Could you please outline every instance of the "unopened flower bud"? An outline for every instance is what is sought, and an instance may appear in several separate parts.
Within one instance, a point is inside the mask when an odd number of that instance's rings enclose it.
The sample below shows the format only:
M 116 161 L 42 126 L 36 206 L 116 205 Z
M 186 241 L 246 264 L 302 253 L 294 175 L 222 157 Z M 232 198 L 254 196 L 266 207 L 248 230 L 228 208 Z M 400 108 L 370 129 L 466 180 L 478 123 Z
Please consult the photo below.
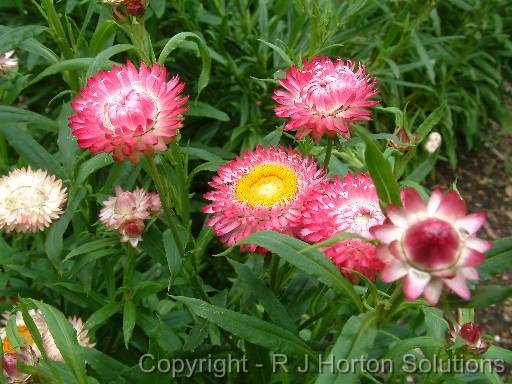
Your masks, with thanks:
M 464 349 L 471 353 L 471 354 L 478 355 L 485 353 L 491 345 L 483 338 L 483 332 L 482 327 L 474 323 L 466 323 L 461 326 L 460 324 L 456 324 L 452 325 L 449 335 L 448 340 L 450 344 L 454 344 L 457 338 L 457 336 L 464 340 Z
M 393 147 L 402 152 L 404 152 L 414 148 L 414 142 L 416 141 L 417 135 L 416 133 L 412 134 L 412 142 L 409 138 L 409 137 L 404 129 L 405 128 L 400 128 L 396 135 L 400 141 L 401 143 L 402 144 L 397 143 L 392 140 L 388 140 L 388 145 L 392 146 Z
M 144 0 L 129 0 L 126 4 L 126 9 L 128 13 L 132 16 L 141 16 L 144 12 L 146 8 L 146 5 Z
M 441 146 L 442 142 L 442 136 L 437 132 L 431 132 L 427 139 L 427 141 L 425 145 L 425 149 L 430 153 L 433 153 Z

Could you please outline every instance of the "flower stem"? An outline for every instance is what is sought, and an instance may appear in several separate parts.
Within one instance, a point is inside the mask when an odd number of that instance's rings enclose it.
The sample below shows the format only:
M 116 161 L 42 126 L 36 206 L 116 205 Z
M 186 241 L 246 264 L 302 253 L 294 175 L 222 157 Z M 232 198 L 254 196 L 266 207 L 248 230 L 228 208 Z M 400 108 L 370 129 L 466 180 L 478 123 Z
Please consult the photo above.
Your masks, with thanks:
M 403 302 L 404 298 L 402 291 L 402 284 L 400 281 L 396 286 L 391 296 L 387 302 L 384 311 L 379 311 L 377 321 L 380 326 L 381 327 L 385 326 L 391 319 L 396 312 L 402 302 Z
M 334 139 L 330 138 L 329 137 L 326 149 L 325 157 L 324 158 L 323 167 L 326 172 L 328 172 L 328 168 L 330 161 L 331 158 L 334 141 Z
M 127 256 L 124 271 L 123 282 L 123 286 L 129 289 L 131 288 L 135 266 L 136 259 L 134 250 L 129 244 L 127 247 L 126 245 L 127 252 Z
M 279 258 L 276 254 L 272 253 L 270 265 L 270 281 L 271 289 L 275 292 L 277 292 L 278 286 L 278 278 Z
M 168 223 L 170 229 L 175 242 L 179 252 L 183 259 L 185 255 L 185 250 L 178 235 L 177 225 L 174 220 L 171 205 L 170 207 L 169 196 L 167 192 L 164 188 L 162 180 L 155 162 L 153 158 L 148 156 L 147 159 L 149 166 L 151 176 L 155 184 L 155 186 L 160 197 L 162 204 Z

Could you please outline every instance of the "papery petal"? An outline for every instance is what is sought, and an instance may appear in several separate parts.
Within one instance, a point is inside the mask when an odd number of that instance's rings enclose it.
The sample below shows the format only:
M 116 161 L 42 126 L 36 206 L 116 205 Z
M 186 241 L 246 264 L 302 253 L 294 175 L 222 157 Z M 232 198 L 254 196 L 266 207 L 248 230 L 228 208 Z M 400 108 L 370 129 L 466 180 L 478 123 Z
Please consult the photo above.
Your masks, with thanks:
M 415 300 L 424 292 L 425 288 L 430 281 L 432 277 L 427 273 L 413 269 L 410 269 L 407 275 L 404 280 L 404 293 L 405 297 L 409 300 Z

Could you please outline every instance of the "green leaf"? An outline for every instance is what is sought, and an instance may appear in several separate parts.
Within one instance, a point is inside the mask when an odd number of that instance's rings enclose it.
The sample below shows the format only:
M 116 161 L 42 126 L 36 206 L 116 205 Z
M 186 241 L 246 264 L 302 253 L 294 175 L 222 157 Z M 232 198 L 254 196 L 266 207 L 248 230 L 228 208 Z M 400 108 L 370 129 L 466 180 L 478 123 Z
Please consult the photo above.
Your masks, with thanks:
M 413 350 L 417 348 L 428 348 L 437 349 L 446 347 L 446 342 L 445 338 L 439 338 L 427 336 L 421 336 L 407 339 L 396 342 L 385 356 L 384 359 L 393 359 L 393 367 L 399 367 L 403 356 L 409 351 Z
M 283 49 L 273 44 L 262 39 L 256 39 L 271 48 L 281 57 L 286 64 L 286 65 L 290 67 L 294 65 L 294 63 L 289 56 L 285 53 Z
M 191 108 L 183 115 L 187 116 L 208 117 L 209 118 L 225 122 L 229 121 L 230 117 L 224 112 L 210 105 L 210 104 L 198 101 L 194 101 L 189 104 Z
M 483 356 L 484 359 L 497 360 L 503 360 L 508 364 L 512 364 L 512 351 L 509 350 L 501 347 L 492 345 L 489 349 Z
M 68 177 L 72 178 L 73 174 L 76 156 L 79 147 L 71 129 L 69 127 L 69 123 L 68 118 L 75 112 L 68 103 L 63 106 L 58 119 L 59 131 L 57 142 L 61 157 L 61 161 Z
M 47 60 L 50 64 L 55 64 L 59 62 L 59 57 L 52 50 L 41 43 L 37 40 L 33 38 L 30 38 L 20 43 L 19 47 L 33 54 L 36 54 Z
M 471 306 L 475 308 L 484 308 L 494 304 L 497 304 L 503 302 L 510 297 L 512 297 L 512 287 L 508 286 L 494 285 L 485 285 L 487 286 L 480 287 L 475 291 L 470 301 L 468 302 L 464 302 L 462 306 Z
M 167 280 L 162 280 L 158 281 L 144 281 L 137 284 L 134 290 L 133 296 L 133 300 L 135 301 L 157 293 L 163 290 L 167 289 L 168 285 Z
M 424 315 L 425 323 L 427 330 L 427 335 L 433 337 L 441 339 L 441 338 L 445 337 L 449 329 L 449 325 L 444 316 L 442 310 L 437 308 L 427 307 L 420 308 Z
M 84 329 L 93 330 L 100 326 L 117 313 L 120 312 L 122 305 L 121 303 L 109 303 L 104 306 L 92 314 L 87 320 L 84 325 Z
M 413 35 L 413 40 L 417 51 L 421 61 L 425 67 L 427 71 L 428 76 L 432 84 L 435 84 L 435 73 L 433 65 L 433 60 L 431 60 L 419 37 L 415 32 Z
M 86 195 L 86 189 L 82 189 L 74 196 L 73 200 L 69 202 L 65 212 L 59 220 L 52 225 L 47 233 L 45 248 L 47 254 L 50 260 L 60 274 L 62 271 L 62 262 L 60 258 L 63 246 L 63 236 L 71 220 L 83 199 Z
M 266 148 L 270 146 L 272 146 L 276 147 L 279 143 L 283 133 L 282 129 L 276 129 L 271 132 L 262 138 L 260 142 L 261 145 Z
M 93 62 L 94 62 L 95 58 L 77 58 L 63 61 L 52 65 L 48 67 L 44 70 L 31 81 L 28 85 L 32 85 L 49 76 L 66 71 L 71 71 L 84 70 L 90 67 Z
M 123 316 L 123 336 L 126 349 L 128 349 L 130 339 L 132 338 L 133 332 L 136 322 L 136 307 L 133 301 L 129 300 L 124 303 Z
M 89 78 L 94 74 L 95 74 L 106 65 L 108 64 L 110 58 L 115 55 L 126 51 L 131 50 L 139 51 L 137 48 L 130 44 L 119 44 L 108 48 L 102 51 L 97 55 L 89 66 L 86 73 L 86 77 Z
M 416 131 L 417 135 L 417 142 L 422 142 L 427 136 L 433 128 L 435 126 L 439 123 L 444 116 L 446 108 L 446 104 L 443 103 L 430 114 L 419 126 Z
M 82 349 L 78 343 L 76 332 L 71 324 L 60 311 L 47 304 L 31 299 L 30 302 L 42 311 L 43 316 L 50 332 L 67 365 L 71 370 L 78 384 L 87 384 L 87 380 L 85 372 L 85 360 L 82 353 Z
M 10 106 L 5 106 L 1 105 L 0 108 L 0 119 L 4 125 L 4 123 L 27 123 L 42 127 L 49 131 L 55 132 L 58 126 L 55 121 L 48 118 L 44 116 L 31 111 Z
M 407 176 L 407 180 L 419 183 L 423 181 L 430 173 L 433 170 L 438 158 L 438 150 L 435 153 L 428 156 L 426 160 L 421 163 Z
M 368 356 L 374 344 L 374 341 L 377 334 L 377 330 L 375 322 L 375 314 L 370 312 L 356 316 L 352 316 L 345 324 L 326 360 L 339 361 L 343 359 L 350 361 Z M 329 369 L 326 370 L 317 377 L 315 384 L 331 384 L 337 382 L 348 382 L 359 375 L 360 366 L 358 366 L 357 372 L 343 373 L 336 373 Z
M 298 335 L 298 331 L 293 320 L 291 318 L 283 304 L 280 303 L 273 291 L 266 286 L 251 270 L 248 266 L 239 263 L 233 260 L 228 260 L 236 272 L 242 285 L 246 287 L 260 302 L 268 313 L 271 319 L 275 324 L 287 329 Z
M 110 20 L 105 20 L 96 30 L 93 35 L 90 42 L 89 47 L 89 52 L 91 56 L 96 56 L 100 52 L 105 49 L 111 46 L 114 40 L 117 30 L 117 25 L 114 21 Z
M 256 244 L 273 252 L 308 275 L 312 276 L 340 293 L 351 300 L 355 304 L 359 311 L 363 311 L 363 306 L 360 298 L 353 286 L 325 256 L 320 252 L 316 250 L 304 250 L 311 245 L 283 234 L 271 231 L 260 231 L 245 238 L 238 242 L 237 245 L 248 244 Z
M 10 50 L 18 45 L 24 41 L 47 30 L 47 28 L 43 26 L 33 25 L 27 25 L 13 28 L 3 28 L 0 37 L 0 55 Z
M 493 248 L 486 253 L 486 258 L 483 264 L 477 267 L 482 280 L 488 279 L 498 274 L 506 272 L 512 269 L 512 236 L 493 241 Z
M 350 239 L 359 239 L 367 241 L 371 241 L 370 240 L 358 234 L 346 232 L 340 233 L 335 235 L 324 241 L 313 244 L 299 251 L 299 253 L 304 253 L 311 250 L 322 248 L 326 247 L 338 242 Z
M 207 46 L 203 39 L 195 33 L 189 32 L 181 32 L 169 39 L 162 50 L 158 59 L 158 63 L 164 66 L 168 56 L 177 48 L 182 45 L 184 41 L 188 39 L 193 41 L 197 44 L 202 60 L 202 69 L 198 81 L 198 85 L 197 96 L 199 96 L 201 92 L 209 83 L 211 67 L 211 57 Z
M 182 259 L 179 251 L 176 244 L 173 235 L 169 229 L 163 233 L 163 238 L 165 253 L 168 265 L 169 271 L 171 275 L 170 280 L 171 285 L 181 269 L 182 263 Z M 182 244 L 185 244 L 188 242 L 188 235 L 186 241 Z M 180 239 L 183 241 L 183 238 Z
M 47 170 L 49 174 L 55 175 L 59 178 L 64 178 L 63 171 L 59 163 L 47 150 L 31 137 L 26 131 L 15 125 L 1 124 L 0 127 L 0 131 L 5 137 L 9 143 L 17 152 L 21 156 L 34 168 Z
M 185 304 L 195 314 L 213 323 L 236 336 L 255 344 L 259 345 L 276 352 L 280 352 L 302 357 L 306 354 L 316 361 L 318 357 L 308 345 L 288 330 L 249 315 L 241 314 L 230 310 L 215 306 L 201 300 L 197 299 L 180 296 L 174 297 L 174 299 Z
M 105 153 L 101 153 L 96 155 L 92 158 L 82 163 L 78 171 L 76 179 L 74 185 L 82 186 L 90 175 L 102 168 L 112 164 L 114 162 L 111 154 Z
M 102 379 L 101 383 L 118 384 L 133 384 L 152 383 L 147 381 L 148 374 L 144 373 L 139 370 L 132 370 L 127 366 L 106 354 L 96 349 L 88 348 L 83 348 L 83 352 L 85 359 L 95 372 L 99 374 Z
M 401 206 L 400 189 L 398 184 L 394 177 L 390 166 L 379 149 L 374 141 L 362 129 L 358 129 L 357 133 L 366 144 L 365 157 L 366 164 L 371 177 L 375 185 L 383 210 L 390 204 Z
M 161 18 L 163 15 L 165 11 L 166 5 L 166 0 L 150 0 L 150 6 L 153 10 L 154 11 L 157 18 Z
M 190 332 L 187 340 L 183 348 L 185 352 L 186 351 L 193 352 L 202 342 L 208 334 L 209 324 L 210 323 L 204 320 L 201 320 L 194 326 Z
M 100 240 L 91 241 L 81 245 L 69 252 L 66 256 L 63 261 L 68 261 L 76 256 L 96 251 L 106 249 L 104 248 L 109 248 L 114 245 L 118 244 L 118 240 L 108 239 L 98 239 Z
M 85 266 L 96 261 L 108 256 L 113 256 L 119 252 L 119 249 L 111 248 L 103 249 L 88 253 L 77 260 L 69 272 L 69 276 L 73 276 L 80 272 Z

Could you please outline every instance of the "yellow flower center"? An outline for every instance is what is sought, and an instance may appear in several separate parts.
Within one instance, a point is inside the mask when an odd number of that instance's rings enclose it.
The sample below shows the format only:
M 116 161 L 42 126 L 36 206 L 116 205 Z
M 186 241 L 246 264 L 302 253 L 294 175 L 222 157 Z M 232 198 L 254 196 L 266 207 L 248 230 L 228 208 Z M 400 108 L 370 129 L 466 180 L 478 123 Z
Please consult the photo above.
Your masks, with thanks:
M 26 344 L 27 346 L 32 347 L 35 343 L 31 334 L 26 326 L 18 326 L 17 329 L 22 339 Z M 8 338 L 6 336 L 3 341 L 3 349 L 4 353 L 10 353 L 15 351 L 15 349 Z
M 264 164 L 255 167 L 240 179 L 236 187 L 236 198 L 241 202 L 246 202 L 249 206 L 262 205 L 269 207 L 273 206 L 277 203 L 282 203 L 286 199 L 291 199 L 296 195 L 298 188 L 298 181 L 296 173 L 289 167 L 283 165 L 273 164 Z

